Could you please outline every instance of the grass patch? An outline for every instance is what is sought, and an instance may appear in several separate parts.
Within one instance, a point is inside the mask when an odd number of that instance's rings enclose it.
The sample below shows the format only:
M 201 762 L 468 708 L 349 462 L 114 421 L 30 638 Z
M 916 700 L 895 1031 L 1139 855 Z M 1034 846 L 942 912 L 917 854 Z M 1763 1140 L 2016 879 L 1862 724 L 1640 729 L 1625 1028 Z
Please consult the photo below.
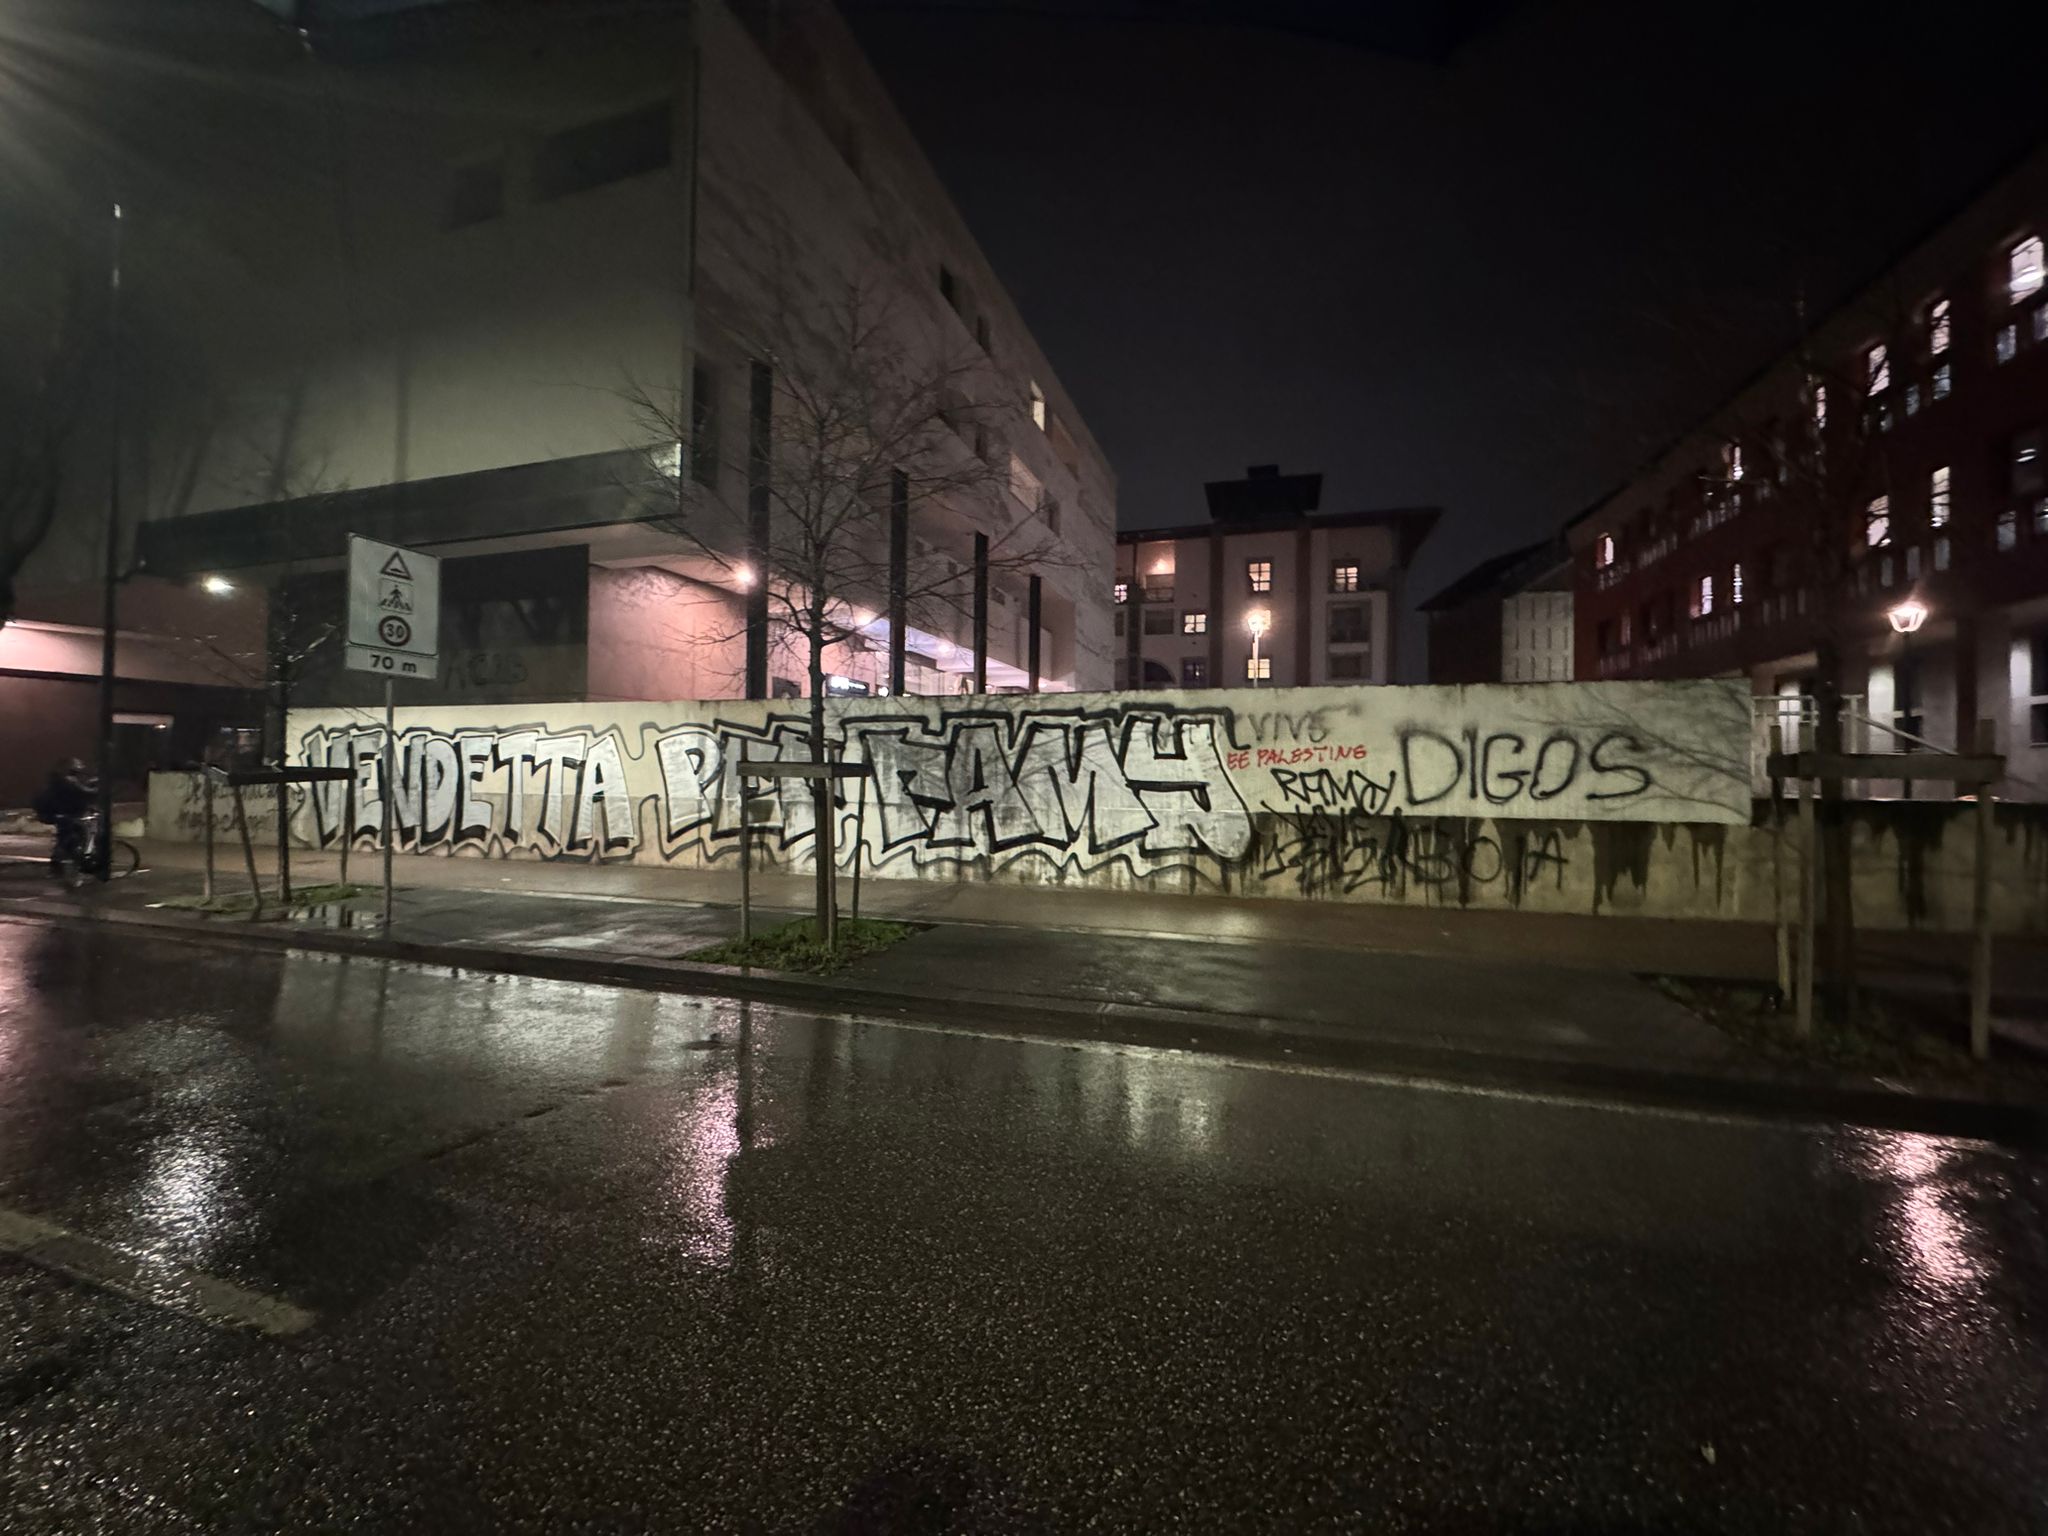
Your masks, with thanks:
M 823 975 L 831 973 L 864 956 L 887 949 L 920 931 L 915 925 L 882 920 L 841 918 L 836 926 L 836 944 L 828 950 L 818 939 L 813 919 L 792 920 L 744 941 L 730 940 L 690 955 L 690 961 Z
M 1778 1005 L 1774 987 L 1732 982 L 1696 981 L 1660 976 L 1651 978 L 1653 986 L 1697 1014 L 1752 1053 L 1785 1065 L 1824 1068 L 1929 1084 L 1960 1084 L 2022 1081 L 2048 1092 L 2048 1064 L 2020 1054 L 2012 1046 L 1995 1044 L 1991 1063 L 1979 1063 L 1968 1053 L 1965 1020 L 1929 1002 L 1917 1005 L 1896 997 L 1866 994 L 1858 1020 L 1847 1024 L 1818 1014 L 1810 1038 L 1798 1038 L 1791 1004 Z
M 224 915 L 248 914 L 256 904 L 248 890 L 217 894 L 211 901 L 199 895 L 169 897 L 157 904 L 164 908 Z M 369 894 L 369 887 L 329 882 L 294 887 L 288 910 L 296 912 L 314 907 L 332 905 Z M 266 914 L 280 913 L 286 909 L 275 890 L 265 890 L 263 906 Z

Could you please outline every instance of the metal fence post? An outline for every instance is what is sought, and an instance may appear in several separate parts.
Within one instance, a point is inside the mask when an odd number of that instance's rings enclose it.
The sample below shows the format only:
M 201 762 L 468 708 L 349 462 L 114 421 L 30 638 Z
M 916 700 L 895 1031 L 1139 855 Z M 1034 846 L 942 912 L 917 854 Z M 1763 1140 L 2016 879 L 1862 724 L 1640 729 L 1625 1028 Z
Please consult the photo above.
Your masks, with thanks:
M 210 765 L 202 767 L 205 861 L 203 891 L 203 901 L 210 904 L 215 896 L 215 788 L 214 769 Z
M 864 775 L 858 780 L 855 841 L 851 899 L 851 919 L 857 923 L 860 918 L 860 896 L 865 839 L 864 824 L 868 777 Z
M 1784 889 L 1784 850 L 1786 818 L 1781 777 L 1773 776 L 1769 781 L 1772 806 L 1772 881 L 1778 1004 L 1781 1008 L 1792 993 L 1790 928 Z M 1771 731 L 1771 754 L 1782 757 L 1784 751 L 1784 733 L 1782 724 L 1773 724 Z
M 1810 1037 L 1813 1026 L 1813 1005 L 1818 894 L 1818 841 L 1812 781 L 1801 775 L 1798 783 L 1802 854 L 1800 905 L 1800 923 L 1801 933 L 1797 972 L 1796 1029 L 1801 1039 Z
M 1972 1056 L 1979 1061 L 1989 1058 L 1992 943 L 1989 891 L 1995 797 L 1992 781 L 1978 783 L 1975 816 L 1975 867 L 1973 873 L 1973 939 L 1970 993 L 1970 1039 Z M 1977 725 L 1977 749 L 1979 754 L 1989 756 L 1996 750 L 1993 723 L 1984 719 Z

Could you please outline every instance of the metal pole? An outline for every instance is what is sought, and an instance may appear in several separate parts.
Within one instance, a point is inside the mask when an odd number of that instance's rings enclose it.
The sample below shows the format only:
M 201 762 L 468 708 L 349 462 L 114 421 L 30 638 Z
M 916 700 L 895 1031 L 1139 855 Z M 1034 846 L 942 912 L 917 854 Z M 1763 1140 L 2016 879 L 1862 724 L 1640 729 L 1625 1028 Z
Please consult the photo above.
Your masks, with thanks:
M 339 883 L 346 887 L 349 879 L 349 860 L 355 816 L 356 765 L 353 756 L 353 734 L 351 730 L 351 758 L 349 778 L 345 781 L 344 802 L 339 853 Z
M 393 805 L 396 789 L 395 713 L 393 680 L 387 675 L 384 692 L 385 721 L 383 758 L 384 780 L 381 798 L 382 814 L 382 872 L 383 890 L 382 913 L 384 928 L 388 931 L 392 924 L 393 904 Z
M 861 881 L 864 846 L 864 821 L 868 779 L 864 775 L 858 782 L 856 824 L 851 905 L 851 915 L 854 922 L 859 922 Z
M 110 367 L 109 420 L 109 477 L 102 570 L 102 649 L 99 697 L 99 766 L 97 801 L 100 823 L 100 857 L 97 877 L 103 882 L 110 878 L 113 829 L 114 707 L 118 613 L 118 552 L 121 515 L 121 258 L 122 207 L 113 203 L 110 230 L 109 306 L 108 316 Z
M 1970 1036 L 1972 1056 L 1979 1061 L 1989 1058 L 1992 944 L 1989 893 L 1995 798 L 1991 781 L 1978 784 L 1975 820 L 1975 867 L 1973 873 L 1973 943 L 1970 991 Z M 1996 745 L 1991 721 L 1980 721 L 1977 728 L 1977 752 L 1989 756 Z
M 288 849 L 290 834 L 288 784 L 281 780 L 276 786 L 281 903 L 288 909 L 291 903 L 290 871 Z
M 1772 850 L 1772 881 L 1778 1006 L 1782 1007 L 1790 997 L 1792 989 L 1789 921 L 1784 894 L 1784 869 L 1785 813 L 1782 778 L 1774 777 L 1770 781 L 1773 827 Z M 1771 753 L 1780 756 L 1784 753 L 1784 736 L 1782 724 L 1773 724 L 1771 731 Z
M 1803 1040 L 1812 1034 L 1818 889 L 1818 848 L 1813 783 L 1802 775 L 1798 781 L 1799 805 L 1802 839 L 1800 910 L 1801 935 L 1798 958 L 1796 1013 L 1796 1031 Z
M 742 761 L 739 774 L 741 794 L 740 838 L 742 901 L 740 939 L 743 945 L 751 940 L 751 861 L 750 854 L 751 832 L 751 782 L 745 772 L 745 765 Z
M 245 861 L 252 884 L 252 917 L 260 919 L 262 912 L 262 900 L 259 875 L 247 824 L 245 808 L 241 785 L 233 785 L 233 791 L 236 819 L 245 857 Z
M 203 785 L 205 863 L 203 893 L 203 900 L 210 905 L 215 895 L 215 795 L 213 770 L 209 765 L 201 768 Z
M 833 781 L 829 776 L 816 780 L 817 857 L 823 859 L 828 897 L 823 908 L 824 925 L 819 940 L 829 950 L 836 946 L 837 907 L 836 888 L 836 808 Z M 825 758 L 827 767 L 834 761 L 829 747 Z

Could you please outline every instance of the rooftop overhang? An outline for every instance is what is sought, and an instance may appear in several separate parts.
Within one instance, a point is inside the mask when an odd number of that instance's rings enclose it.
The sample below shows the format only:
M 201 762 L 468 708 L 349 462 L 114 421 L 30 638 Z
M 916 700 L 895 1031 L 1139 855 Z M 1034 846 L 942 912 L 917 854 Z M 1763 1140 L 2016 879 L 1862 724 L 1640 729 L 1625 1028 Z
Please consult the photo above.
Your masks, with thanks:
M 639 449 L 615 451 L 273 502 L 146 522 L 136 531 L 139 570 L 159 577 L 184 578 L 219 572 L 318 567 L 345 559 L 349 534 L 358 534 L 388 543 L 458 555 L 520 545 L 587 542 L 593 530 L 646 525 L 666 509 L 666 483 Z

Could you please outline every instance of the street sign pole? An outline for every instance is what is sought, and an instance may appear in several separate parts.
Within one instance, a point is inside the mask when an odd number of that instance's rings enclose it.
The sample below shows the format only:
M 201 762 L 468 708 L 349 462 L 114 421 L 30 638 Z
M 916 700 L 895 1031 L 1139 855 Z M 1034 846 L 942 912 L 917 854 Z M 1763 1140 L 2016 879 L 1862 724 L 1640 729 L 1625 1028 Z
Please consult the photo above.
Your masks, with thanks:
M 383 926 L 387 933 L 392 924 L 393 900 L 393 800 L 396 790 L 396 762 L 394 684 L 388 675 L 384 682 L 385 729 L 384 734 L 384 781 L 382 797 L 382 910 Z
M 385 721 L 383 759 L 382 827 L 383 925 L 388 932 L 393 922 L 394 808 L 399 785 L 394 686 L 396 677 L 434 680 L 438 669 L 439 559 L 419 552 L 352 535 L 349 540 L 348 627 L 344 666 L 382 677 Z M 424 750 L 420 765 L 421 797 L 418 848 L 424 847 L 427 806 Z

